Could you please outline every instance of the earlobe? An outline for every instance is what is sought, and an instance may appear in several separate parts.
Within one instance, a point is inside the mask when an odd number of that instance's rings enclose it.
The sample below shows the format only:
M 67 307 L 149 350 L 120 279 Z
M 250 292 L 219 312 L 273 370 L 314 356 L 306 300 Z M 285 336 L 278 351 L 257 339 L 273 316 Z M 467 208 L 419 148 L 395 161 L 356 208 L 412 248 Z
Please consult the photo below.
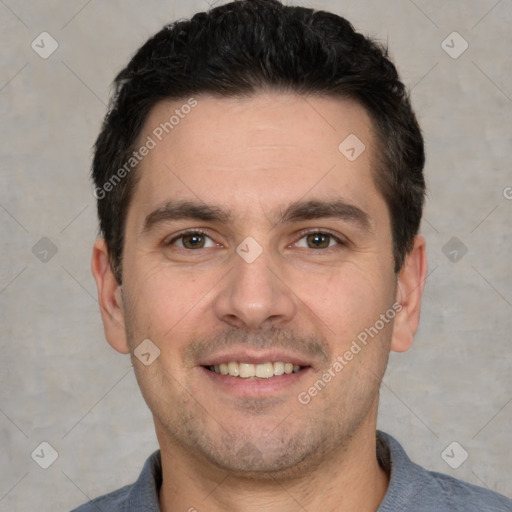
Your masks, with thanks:
M 100 310 L 104 327 L 105 336 L 109 344 L 116 350 L 121 353 L 129 353 L 129 346 L 127 342 L 124 319 L 124 311 L 121 287 L 117 282 L 110 264 L 108 250 L 104 239 L 98 239 L 94 244 L 91 263 L 91 268 L 97 287 Z
M 398 278 L 396 302 L 401 304 L 401 309 L 395 318 L 391 350 L 398 352 L 402 352 L 408 350 L 412 345 L 414 336 L 418 328 L 420 316 L 421 300 L 427 273 L 426 250 L 426 243 L 424 237 L 420 236 L 416 236 L 412 250 L 407 254 L 402 268 L 399 273 Z

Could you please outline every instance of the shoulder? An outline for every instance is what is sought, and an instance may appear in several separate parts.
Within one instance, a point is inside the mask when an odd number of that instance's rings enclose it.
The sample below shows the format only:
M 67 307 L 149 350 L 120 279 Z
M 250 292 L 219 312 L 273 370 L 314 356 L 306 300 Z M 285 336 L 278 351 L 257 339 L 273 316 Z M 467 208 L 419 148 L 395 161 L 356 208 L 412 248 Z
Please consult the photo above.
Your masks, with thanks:
M 94 499 L 72 510 L 71 512 L 98 512 L 98 510 L 109 512 L 121 512 L 127 510 L 126 505 L 129 499 L 130 492 L 133 486 L 134 485 L 127 485 L 127 486 L 107 494 Z
M 434 510 L 440 512 L 512 512 L 512 500 L 491 490 L 468 483 L 445 474 L 429 471 L 416 464 L 409 459 L 401 445 L 391 436 L 382 432 L 378 432 L 378 451 L 380 464 L 390 473 L 390 481 L 387 493 L 378 512 L 430 512 Z
M 103 512 L 136 512 L 143 510 L 146 512 L 159 512 L 158 495 L 162 480 L 161 456 L 160 451 L 156 451 L 147 459 L 141 472 L 136 482 L 130 485 L 125 486 L 117 490 L 89 501 L 70 512 L 97 512 L 100 510 Z
M 446 503 L 450 510 L 460 510 L 466 512 L 481 512 L 485 511 L 502 512 L 512 512 L 512 500 L 502 495 L 483 487 L 477 486 L 444 474 L 433 472 L 429 472 L 425 471 L 437 486 Z

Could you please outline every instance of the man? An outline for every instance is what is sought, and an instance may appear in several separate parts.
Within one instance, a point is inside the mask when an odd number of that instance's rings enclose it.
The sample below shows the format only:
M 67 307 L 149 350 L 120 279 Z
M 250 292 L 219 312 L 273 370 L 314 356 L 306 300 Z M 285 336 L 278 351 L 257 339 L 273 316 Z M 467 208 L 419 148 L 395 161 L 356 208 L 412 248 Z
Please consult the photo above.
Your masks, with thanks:
M 82 511 L 267 511 L 501 511 L 512 510 L 512 501 L 493 492 L 421 468 L 410 461 L 397 441 L 376 429 L 379 388 L 390 351 L 408 350 L 419 323 L 421 297 L 426 274 L 425 240 L 418 233 L 425 189 L 423 140 L 404 87 L 382 48 L 354 31 L 348 21 L 329 13 L 285 6 L 274 0 L 246 0 L 227 4 L 164 28 L 142 47 L 116 79 L 116 93 L 96 144 L 93 172 L 102 236 L 94 246 L 92 263 L 107 340 L 118 352 L 131 354 L 137 380 L 154 419 L 160 450 L 149 458 L 137 482 L 78 508 Z

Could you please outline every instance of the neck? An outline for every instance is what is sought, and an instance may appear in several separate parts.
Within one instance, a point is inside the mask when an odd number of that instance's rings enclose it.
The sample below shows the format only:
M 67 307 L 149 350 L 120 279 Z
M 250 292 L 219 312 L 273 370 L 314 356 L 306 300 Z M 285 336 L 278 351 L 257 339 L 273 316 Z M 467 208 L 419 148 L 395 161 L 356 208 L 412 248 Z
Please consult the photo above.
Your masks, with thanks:
M 326 510 L 340 512 L 356 510 L 363 512 L 375 512 L 384 498 L 389 482 L 388 474 L 377 464 L 375 423 L 359 429 L 350 440 L 323 460 L 320 465 L 292 476 L 288 475 L 266 473 L 260 476 L 235 474 L 221 469 L 198 457 L 192 456 L 180 446 L 173 443 L 157 429 L 162 454 L 163 483 L 160 492 L 160 505 L 162 512 L 180 510 L 192 512 L 235 512 L 296 511 L 298 507 L 313 512 Z

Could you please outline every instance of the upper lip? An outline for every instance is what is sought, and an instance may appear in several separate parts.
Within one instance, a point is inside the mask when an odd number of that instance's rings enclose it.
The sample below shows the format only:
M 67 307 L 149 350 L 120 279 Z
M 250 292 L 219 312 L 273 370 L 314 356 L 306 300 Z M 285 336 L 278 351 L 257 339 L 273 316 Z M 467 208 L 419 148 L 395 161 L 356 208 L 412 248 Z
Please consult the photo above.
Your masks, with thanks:
M 300 356 L 276 350 L 264 351 L 260 351 L 256 350 L 252 351 L 246 349 L 242 350 L 220 352 L 214 355 L 210 356 L 199 362 L 199 366 L 211 366 L 232 362 L 255 364 L 260 364 L 270 362 L 278 362 L 291 363 L 298 366 L 310 366 L 310 363 Z

